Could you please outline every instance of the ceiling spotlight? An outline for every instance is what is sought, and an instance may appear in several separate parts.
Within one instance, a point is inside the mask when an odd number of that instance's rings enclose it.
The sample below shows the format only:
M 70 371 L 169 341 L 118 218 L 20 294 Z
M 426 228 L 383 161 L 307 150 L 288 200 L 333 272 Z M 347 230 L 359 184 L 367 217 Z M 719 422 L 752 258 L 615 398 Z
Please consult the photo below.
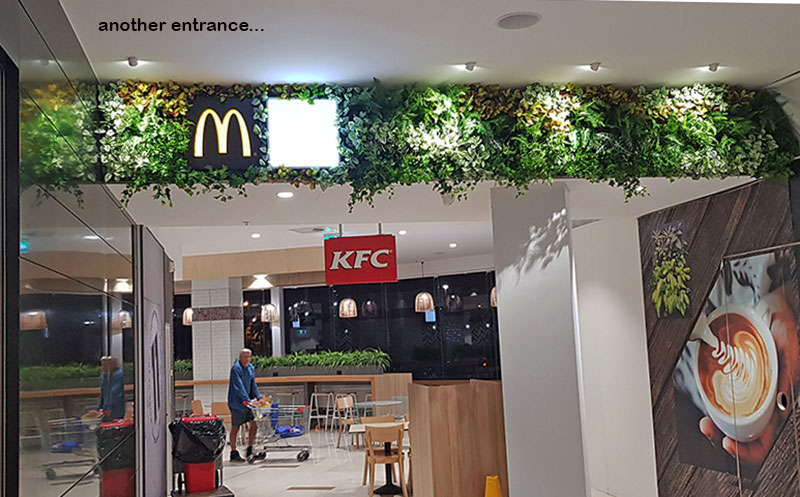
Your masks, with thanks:
M 592 71 L 596 72 L 600 69 L 601 63 L 602 62 L 592 62 L 589 66 L 589 67 Z
M 502 15 L 494 22 L 500 29 L 515 30 L 524 29 L 532 26 L 538 23 L 542 17 L 540 14 L 533 12 L 513 12 Z
M 253 239 L 258 239 L 262 237 L 261 233 L 255 232 L 253 233 L 251 233 L 250 236 Z
M 275 195 L 279 198 L 284 199 L 288 199 L 293 197 L 294 193 L 290 191 L 282 191 L 284 192 L 279 192 Z
M 449 248 L 453 249 L 457 248 L 458 244 L 454 242 L 449 244 Z
M 399 229 L 398 234 L 402 236 L 407 234 L 407 230 L 406 230 L 402 229 L 404 230 L 400 230 Z
M 474 61 L 469 61 L 465 63 L 465 67 L 466 71 L 473 72 L 476 66 L 476 62 Z
M 130 67 L 134 67 L 138 66 L 139 63 L 139 59 L 137 57 L 133 56 L 128 56 L 127 59 L 128 64 Z
M 708 70 L 711 72 L 717 72 L 717 71 L 719 68 L 719 63 L 717 62 L 715 62 L 708 65 Z

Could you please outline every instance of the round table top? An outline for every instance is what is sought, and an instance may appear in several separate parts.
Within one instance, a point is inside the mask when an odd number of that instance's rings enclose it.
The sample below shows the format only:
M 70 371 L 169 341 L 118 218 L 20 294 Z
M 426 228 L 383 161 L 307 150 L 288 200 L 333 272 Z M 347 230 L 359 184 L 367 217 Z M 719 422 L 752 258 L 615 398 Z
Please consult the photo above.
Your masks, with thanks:
M 370 401 L 354 403 L 356 407 L 382 407 L 402 405 L 404 401 L 396 400 L 385 400 L 381 401 Z

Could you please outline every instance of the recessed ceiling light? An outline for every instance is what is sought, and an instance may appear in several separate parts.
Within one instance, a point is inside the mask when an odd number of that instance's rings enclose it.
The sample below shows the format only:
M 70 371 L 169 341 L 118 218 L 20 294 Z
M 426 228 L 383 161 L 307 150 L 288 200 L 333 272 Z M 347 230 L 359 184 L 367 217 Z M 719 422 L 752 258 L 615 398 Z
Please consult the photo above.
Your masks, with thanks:
M 400 230 L 399 229 L 398 234 L 402 236 L 407 234 L 407 230 Z
M 498 27 L 502 29 L 515 30 L 524 29 L 533 26 L 539 22 L 542 17 L 540 14 L 533 12 L 512 12 L 500 16 L 495 22 Z
M 708 65 L 708 71 L 713 72 L 717 72 L 717 71 L 719 68 L 719 63 L 717 62 L 715 62 Z
M 250 236 L 253 239 L 258 239 L 262 237 L 261 233 L 255 232 L 253 233 L 251 233 Z
M 85 235 L 84 234 L 83 239 L 88 240 L 98 240 L 101 238 L 97 235 Z
M 279 192 L 276 194 L 278 198 L 285 199 L 292 198 L 294 195 L 294 193 L 290 191 L 282 191 L 284 192 Z
M 474 61 L 467 61 L 464 66 L 465 70 L 470 72 L 474 71 L 474 70 L 476 66 L 476 62 Z
M 128 64 L 130 67 L 134 67 L 138 66 L 139 63 L 139 59 L 137 57 L 133 56 L 128 56 L 127 59 Z
M 449 248 L 453 249 L 457 248 L 458 244 L 454 242 L 449 244 Z

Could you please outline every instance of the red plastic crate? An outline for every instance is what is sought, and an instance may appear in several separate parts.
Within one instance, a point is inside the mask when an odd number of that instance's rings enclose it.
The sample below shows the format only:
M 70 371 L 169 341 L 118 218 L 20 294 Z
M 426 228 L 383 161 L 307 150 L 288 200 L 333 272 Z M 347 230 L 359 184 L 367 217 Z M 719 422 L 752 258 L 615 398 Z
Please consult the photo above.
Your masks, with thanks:
M 186 488 L 187 493 L 210 492 L 216 488 L 216 463 L 212 461 L 207 463 L 185 463 L 183 466 L 185 476 Z
M 133 467 L 120 469 L 103 471 L 101 475 L 101 497 L 134 497 L 135 479 Z

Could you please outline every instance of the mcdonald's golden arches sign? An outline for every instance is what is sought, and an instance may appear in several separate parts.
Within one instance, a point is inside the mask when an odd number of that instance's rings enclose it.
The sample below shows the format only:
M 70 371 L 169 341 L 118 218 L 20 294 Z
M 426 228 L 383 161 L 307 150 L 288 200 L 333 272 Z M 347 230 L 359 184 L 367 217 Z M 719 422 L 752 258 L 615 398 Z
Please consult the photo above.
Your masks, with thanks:
M 187 116 L 195 124 L 187 156 L 190 165 L 201 170 L 210 166 L 214 168 L 224 166 L 234 170 L 243 170 L 258 163 L 256 155 L 261 145 L 258 138 L 253 132 L 253 110 L 250 101 L 236 98 L 228 99 L 221 103 L 218 97 L 197 96 Z

